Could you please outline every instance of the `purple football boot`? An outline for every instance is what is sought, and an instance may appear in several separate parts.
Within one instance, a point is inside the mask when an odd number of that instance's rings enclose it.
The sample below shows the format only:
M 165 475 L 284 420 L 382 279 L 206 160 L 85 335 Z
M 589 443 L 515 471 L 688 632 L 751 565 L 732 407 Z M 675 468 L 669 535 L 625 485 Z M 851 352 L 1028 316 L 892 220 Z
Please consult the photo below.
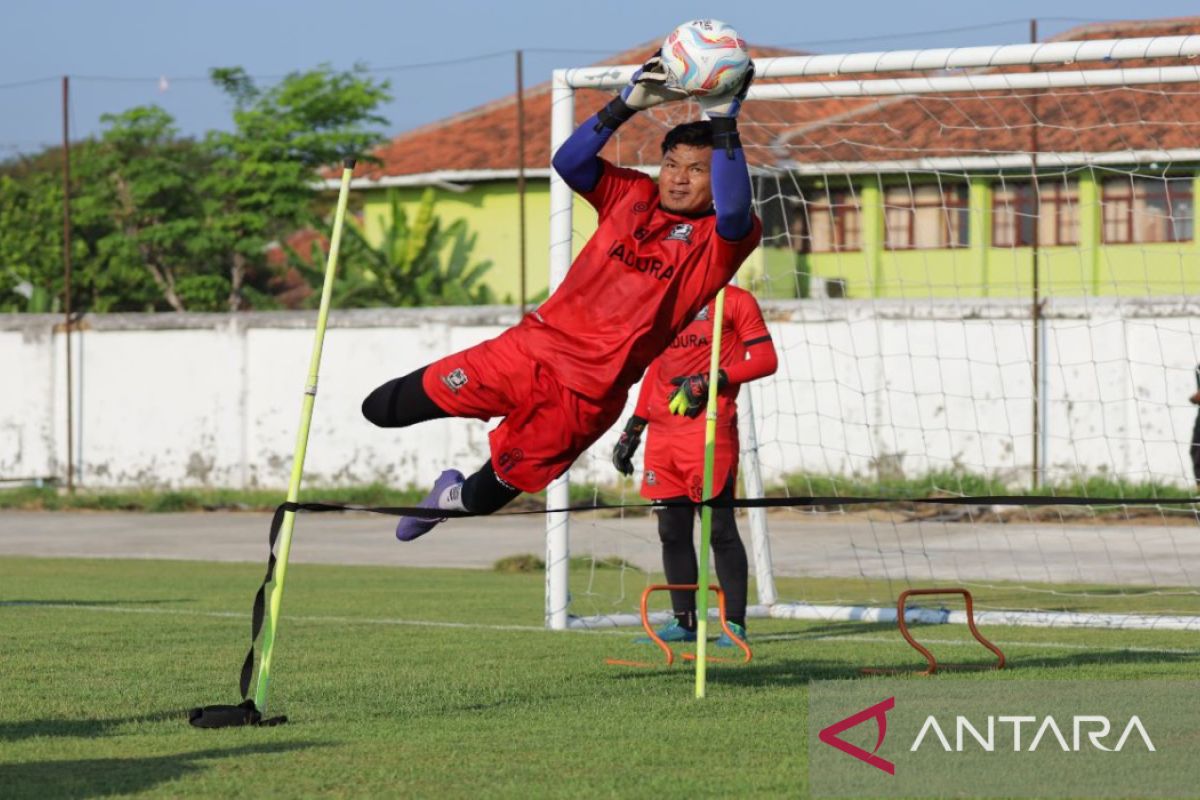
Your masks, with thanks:
M 445 521 L 445 518 L 402 517 L 396 527 L 396 537 L 401 541 L 412 541 L 427 533 L 440 523 Z M 457 483 L 462 483 L 465 478 L 461 472 L 455 469 L 450 469 L 442 472 L 435 482 L 431 491 L 417 506 L 421 508 L 437 509 L 439 499 L 446 489 Z

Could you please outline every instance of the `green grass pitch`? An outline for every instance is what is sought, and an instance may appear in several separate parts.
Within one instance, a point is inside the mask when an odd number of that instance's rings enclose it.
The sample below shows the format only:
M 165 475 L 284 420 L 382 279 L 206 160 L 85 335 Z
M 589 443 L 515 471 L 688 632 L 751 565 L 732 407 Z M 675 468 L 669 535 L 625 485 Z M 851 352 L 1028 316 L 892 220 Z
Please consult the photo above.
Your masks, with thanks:
M 694 701 L 690 666 L 636 670 L 605 665 L 605 657 L 651 657 L 654 650 L 632 646 L 633 631 L 550 633 L 541 629 L 541 574 L 291 565 L 275 661 L 271 713 L 288 713 L 291 723 L 270 729 L 196 730 L 185 723 L 189 706 L 236 701 L 237 672 L 248 643 L 250 601 L 261 577 L 260 565 L 171 562 L 0 558 L 0 794 L 7 798 L 127 796 L 380 797 L 583 797 L 806 796 L 806 685 L 816 679 L 860 679 L 860 667 L 919 664 L 893 627 L 751 620 L 755 659 L 750 665 L 711 665 L 708 700 Z M 1004 673 L 950 673 L 931 680 L 1194 678 L 1200 657 L 1195 634 L 994 628 L 983 631 L 1004 647 L 1015 668 Z M 920 629 L 950 660 L 983 660 L 984 652 L 968 649 L 960 626 Z M 782 584 L 784 595 L 799 596 L 799 589 Z

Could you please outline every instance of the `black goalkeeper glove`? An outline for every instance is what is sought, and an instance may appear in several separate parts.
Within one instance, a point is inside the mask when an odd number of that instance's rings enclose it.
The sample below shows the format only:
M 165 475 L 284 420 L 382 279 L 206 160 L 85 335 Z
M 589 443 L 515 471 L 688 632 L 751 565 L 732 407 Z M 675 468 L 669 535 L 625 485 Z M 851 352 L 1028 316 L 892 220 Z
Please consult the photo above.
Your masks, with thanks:
M 647 420 L 635 415 L 628 420 L 625 428 L 613 450 L 612 461 L 615 468 L 621 473 L 627 476 L 632 474 L 634 470 L 632 459 L 640 443 L 641 436 L 647 424 Z
M 677 387 L 670 395 L 668 399 L 668 407 L 671 414 L 678 415 L 685 415 L 690 418 L 696 418 L 706 406 L 708 397 L 710 384 L 707 372 L 688 376 L 678 376 L 672 379 L 671 383 Z M 723 370 L 719 370 L 718 388 L 724 387 L 727 383 L 727 377 Z

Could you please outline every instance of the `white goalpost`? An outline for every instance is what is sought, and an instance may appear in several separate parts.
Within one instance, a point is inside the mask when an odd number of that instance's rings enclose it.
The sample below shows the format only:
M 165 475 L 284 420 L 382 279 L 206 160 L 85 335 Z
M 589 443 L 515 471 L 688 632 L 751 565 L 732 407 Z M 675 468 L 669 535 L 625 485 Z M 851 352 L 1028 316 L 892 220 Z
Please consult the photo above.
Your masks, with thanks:
M 765 238 L 737 278 L 760 299 L 781 358 L 779 373 L 743 388 L 739 397 L 740 497 L 790 496 L 1043 494 L 1162 499 L 1149 507 L 1083 505 L 1072 511 L 962 507 L 933 513 L 924 508 L 750 510 L 738 520 L 747 541 L 757 598 L 748 615 L 784 619 L 895 621 L 895 599 L 905 588 L 954 585 L 972 589 L 980 624 L 1200 630 L 1200 530 L 1190 506 L 1169 502 L 1195 493 L 1189 449 L 1196 409 L 1187 398 L 1200 388 L 1200 245 L 1194 211 L 1200 192 L 1200 63 L 1200 36 L 1190 35 L 755 59 L 757 75 L 740 122 Z M 640 624 L 633 590 L 648 583 L 654 565 L 617 564 L 601 575 L 608 522 L 562 512 L 547 514 L 545 622 L 553 630 Z M 638 68 L 627 65 L 555 70 L 551 88 L 552 152 Z M 605 157 L 655 173 L 660 133 L 699 114 L 694 104 L 681 104 L 643 115 L 614 136 Z M 557 288 L 588 231 L 568 186 L 550 173 L 550 288 Z M 582 457 L 571 472 L 582 485 L 618 485 L 608 463 L 613 433 Z M 914 621 L 964 622 L 958 610 L 913 609 Z M 548 488 L 548 508 L 571 506 L 568 475 Z M 652 525 L 631 522 L 651 550 Z M 588 548 L 579 547 L 580 528 L 591 528 Z

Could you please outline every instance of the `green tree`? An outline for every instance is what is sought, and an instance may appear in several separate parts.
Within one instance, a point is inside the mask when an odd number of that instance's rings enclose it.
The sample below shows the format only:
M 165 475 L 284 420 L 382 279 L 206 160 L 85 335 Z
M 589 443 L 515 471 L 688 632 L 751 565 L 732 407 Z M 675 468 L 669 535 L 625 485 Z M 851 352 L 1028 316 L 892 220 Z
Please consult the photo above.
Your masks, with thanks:
M 119 261 L 140 263 L 171 309 L 183 312 L 188 306 L 190 285 L 209 278 L 205 268 L 207 238 L 203 236 L 203 205 L 196 187 L 196 177 L 208 167 L 206 154 L 191 141 L 180 139 L 170 114 L 155 106 L 134 108 L 120 114 L 101 116 L 106 125 L 95 169 L 102 181 L 100 186 L 115 229 L 100 244 L 101 253 Z
M 64 266 L 62 254 L 63 229 L 62 148 L 55 147 L 0 164 L 0 311 L 58 311 L 61 307 Z M 101 143 L 90 139 L 72 144 L 72 308 L 83 311 L 150 310 L 161 302 L 161 296 L 137 258 L 122 260 L 113 246 L 112 198 L 107 179 L 101 172 Z
M 293 73 L 269 88 L 260 88 L 240 68 L 213 70 L 212 79 L 233 101 L 233 129 L 211 132 L 199 141 L 180 136 L 171 115 L 156 106 L 139 107 L 103 117 L 106 126 L 100 138 L 72 144 L 73 306 L 99 312 L 133 310 L 232 310 L 273 304 L 266 287 L 271 274 L 263 255 L 268 243 L 299 227 L 321 200 L 314 190 L 322 169 L 350 155 L 361 157 L 382 137 L 373 127 L 385 121 L 374 112 L 387 98 L 387 83 L 374 81 L 359 68 L 343 73 L 324 66 L 313 71 Z M 48 148 L 37 155 L 0 163 L 0 311 L 50 310 L 62 292 L 62 149 Z
M 8 175 L 0 175 L 0 311 L 48 312 L 54 309 L 62 288 L 63 263 L 62 256 L 62 196 L 61 183 L 55 184 L 47 173 L 36 173 L 19 181 Z
M 337 279 L 333 288 L 333 305 L 344 308 L 487 304 L 496 302 L 494 294 L 481 278 L 493 267 L 491 260 L 472 262 L 477 235 L 468 230 L 465 220 L 459 219 L 445 227 L 437 213 L 433 189 L 424 192 L 411 221 L 397 198 L 392 198 L 389 217 L 380 219 L 383 236 L 378 244 L 371 243 L 359 221 L 348 217 L 344 231 Z M 324 275 L 325 242 L 315 241 L 307 257 L 284 245 L 290 263 L 314 290 L 306 302 L 313 307 L 318 303 Z M 313 227 L 324 224 L 317 219 Z
M 267 245 L 299 227 L 314 203 L 314 184 L 321 167 L 336 164 L 346 157 L 362 157 L 383 135 L 369 127 L 386 122 L 374 111 L 389 98 L 387 82 L 375 82 L 360 66 L 349 72 L 335 72 L 326 64 L 313 71 L 290 74 L 275 86 L 263 90 L 240 68 L 212 70 L 213 81 L 234 101 L 233 131 L 212 131 L 205 142 L 212 160 L 198 183 L 205 202 L 205 227 L 213 248 L 221 253 L 229 283 L 228 309 L 245 308 L 248 278 L 253 274 L 265 276 L 264 252 Z

